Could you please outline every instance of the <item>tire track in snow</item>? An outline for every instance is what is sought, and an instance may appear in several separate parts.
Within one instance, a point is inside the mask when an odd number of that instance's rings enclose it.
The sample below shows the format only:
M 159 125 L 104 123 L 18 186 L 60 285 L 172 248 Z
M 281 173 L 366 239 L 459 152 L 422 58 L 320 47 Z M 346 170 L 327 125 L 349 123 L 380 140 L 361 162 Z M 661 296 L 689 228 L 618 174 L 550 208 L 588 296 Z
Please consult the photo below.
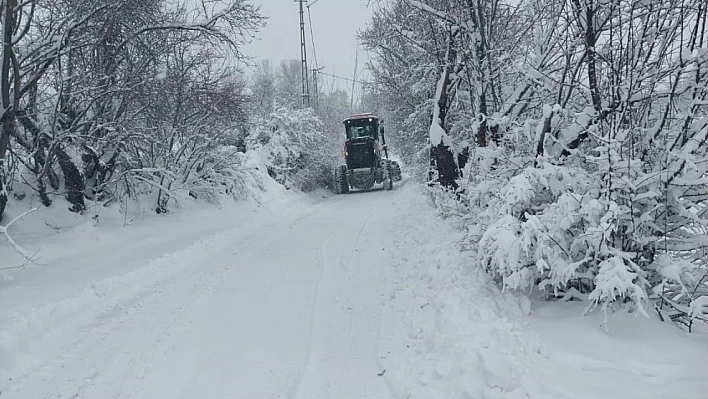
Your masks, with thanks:
M 315 279 L 313 279 L 312 288 L 315 293 L 315 299 L 311 311 L 309 326 L 307 348 L 307 358 L 304 364 L 299 371 L 295 382 L 287 397 L 293 399 L 297 397 L 300 391 L 305 373 L 306 373 L 309 368 L 312 361 L 313 333 L 314 327 L 316 323 L 316 316 L 318 304 L 320 303 L 321 292 L 320 287 L 324 267 L 324 248 L 326 248 L 328 243 L 338 235 L 333 235 L 325 240 L 323 244 L 319 247 L 318 254 L 318 268 Z
M 77 313 L 63 312 L 64 302 L 50 308 L 60 310 L 63 322 L 40 337 L 45 344 L 55 346 L 7 387 L 3 386 L 4 398 L 104 398 L 283 397 L 299 395 L 304 398 L 333 397 L 395 396 L 377 374 L 382 372 L 377 358 L 380 323 L 379 271 L 385 262 L 379 247 L 386 240 L 380 227 L 392 217 L 380 204 L 394 200 L 395 192 L 376 191 L 354 195 L 334 197 L 309 208 L 286 214 L 275 223 L 253 226 L 245 233 L 236 228 L 204 239 L 181 251 L 173 252 L 130 273 L 95 283 L 87 292 L 89 298 L 68 298 Z M 307 389 L 321 390 L 329 395 L 308 395 Z M 235 244 L 242 249 L 239 254 L 232 251 Z M 89 310 L 81 307 L 91 302 Z
M 350 213 L 342 215 L 343 219 L 353 218 L 359 221 L 354 225 L 342 223 L 336 234 L 324 241 L 320 249 L 320 258 L 324 260 L 318 290 L 317 300 L 313 308 L 312 328 L 307 362 L 289 398 L 346 397 L 397 397 L 387 380 L 382 384 L 377 383 L 381 369 L 377 361 L 378 333 L 379 288 L 377 279 L 369 280 L 371 272 L 382 267 L 378 254 L 383 243 L 382 236 L 383 231 L 371 222 L 386 216 L 375 207 L 380 198 L 370 198 L 391 193 L 382 191 L 367 193 L 361 196 L 342 196 L 349 201 L 347 208 Z M 353 269 L 352 262 L 360 262 Z
M 231 248 L 232 234 L 210 236 L 181 251 L 167 255 L 148 264 L 139 270 L 109 279 L 103 283 L 94 284 L 92 290 L 102 289 L 109 299 L 106 303 L 100 302 L 86 314 L 77 314 L 79 321 L 69 317 L 62 323 L 73 328 L 46 332 L 42 338 L 45 345 L 58 345 L 52 350 L 50 358 L 33 359 L 38 365 L 25 369 L 24 373 L 11 379 L 3 389 L 3 398 L 51 397 L 62 398 L 80 398 L 82 392 L 101 376 L 106 367 L 116 364 L 124 365 L 123 369 L 129 373 L 122 378 L 126 381 L 135 368 L 152 349 L 147 343 L 160 342 L 170 335 L 171 331 L 191 304 L 208 293 L 228 270 L 227 263 L 233 262 L 233 255 L 238 255 L 258 244 L 268 232 L 268 228 L 264 227 L 258 232 L 248 237 L 245 245 L 235 252 Z M 208 253 L 215 249 L 220 254 L 219 261 L 205 267 L 199 267 L 199 262 L 186 262 L 180 267 L 169 268 L 194 253 Z M 65 365 L 72 365 L 73 369 L 62 382 L 64 386 L 53 386 L 42 394 L 35 388 L 43 385 L 38 381 L 54 379 L 56 374 L 66 373 Z M 131 339 L 139 338 L 140 342 L 120 353 L 115 352 L 126 335 Z M 159 266 L 153 275 L 155 279 L 147 284 L 137 280 L 148 269 L 155 267 Z M 138 337 L 131 337 L 130 325 L 142 331 Z M 127 296 L 112 292 L 123 290 L 127 284 L 129 288 Z M 154 320 L 153 315 L 161 315 L 161 320 Z M 162 309 L 162 312 L 148 311 L 155 308 Z M 61 303 L 52 305 L 62 310 Z M 67 298 L 70 303 L 76 298 Z M 32 393 L 25 394 L 25 389 Z M 135 347 L 140 348 L 136 354 Z
M 341 239 L 341 233 L 343 229 L 340 227 L 335 234 L 329 237 L 319 246 L 318 257 L 319 270 L 317 276 L 317 281 L 313 288 L 316 293 L 315 300 L 311 310 L 310 327 L 307 351 L 307 360 L 300 373 L 291 393 L 288 397 L 295 399 L 303 396 L 303 382 L 306 377 L 314 373 L 312 370 L 315 359 L 315 355 L 313 350 L 315 338 L 315 332 L 318 322 L 317 314 L 322 302 L 323 290 L 321 286 L 322 277 L 332 266 L 326 266 L 325 259 L 328 259 L 327 250 L 334 239 Z M 369 220 L 370 216 L 365 219 L 359 228 L 354 243 L 354 249 L 360 239 L 362 233 Z M 339 263 L 338 267 L 340 267 L 345 263 L 343 260 L 346 252 L 342 251 L 339 257 Z M 339 303 L 339 299 L 335 297 L 334 300 Z
M 315 215 L 323 209 L 321 208 L 331 207 L 333 203 L 339 202 L 344 200 L 344 196 L 337 196 L 331 197 L 324 201 L 321 201 L 311 206 L 304 212 L 291 221 L 287 223 L 287 227 L 290 228 L 304 220 Z

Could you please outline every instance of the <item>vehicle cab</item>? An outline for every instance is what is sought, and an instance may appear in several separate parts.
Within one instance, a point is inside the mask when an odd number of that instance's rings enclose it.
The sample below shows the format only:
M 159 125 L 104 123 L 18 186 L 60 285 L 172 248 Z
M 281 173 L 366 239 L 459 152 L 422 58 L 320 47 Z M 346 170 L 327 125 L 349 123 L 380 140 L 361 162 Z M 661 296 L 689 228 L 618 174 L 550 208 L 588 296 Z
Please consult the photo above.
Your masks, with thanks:
M 345 158 L 348 169 L 356 169 L 377 167 L 381 160 L 379 148 L 379 135 L 380 123 L 379 118 L 370 113 L 364 113 L 362 114 L 355 114 L 344 121 L 346 138 L 345 147 Z

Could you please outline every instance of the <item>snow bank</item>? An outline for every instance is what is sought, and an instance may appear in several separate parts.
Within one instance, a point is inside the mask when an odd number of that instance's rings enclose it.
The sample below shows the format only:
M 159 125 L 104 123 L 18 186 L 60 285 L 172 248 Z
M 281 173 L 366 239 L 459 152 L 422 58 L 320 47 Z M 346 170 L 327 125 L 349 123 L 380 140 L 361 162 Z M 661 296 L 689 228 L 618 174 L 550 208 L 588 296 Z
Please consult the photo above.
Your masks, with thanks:
M 217 235 L 223 239 L 223 233 L 218 233 L 212 236 L 208 236 L 181 251 L 169 254 L 131 271 L 91 283 L 72 296 L 55 302 L 47 303 L 24 312 L 6 317 L 3 311 L 2 326 L 0 330 L 0 356 L 3 360 L 0 369 L 0 384 L 5 385 L 11 380 L 22 376 L 27 372 L 43 363 L 65 343 L 62 337 L 68 337 L 85 328 L 93 321 L 114 309 L 127 308 L 138 304 L 142 294 L 152 292 L 159 283 L 182 273 L 184 269 L 198 259 L 201 253 L 214 250 L 217 245 L 229 245 L 230 241 L 216 240 Z M 191 257 L 192 263 L 187 262 Z
M 457 243 L 463 238 L 455 229 L 435 217 L 420 195 L 411 192 L 406 203 L 397 204 L 403 222 L 396 234 L 396 266 L 386 274 L 390 288 L 389 300 L 383 315 L 381 354 L 390 384 L 399 388 L 400 397 L 415 398 L 664 398 L 702 398 L 708 390 L 708 380 L 705 373 L 708 368 L 708 336 L 699 334 L 689 336 L 670 324 L 625 313 L 609 315 L 613 328 L 608 334 L 600 327 L 602 314 L 581 317 L 583 306 L 575 303 L 532 306 L 527 299 L 501 293 L 481 270 L 473 265 L 473 255 L 459 252 Z M 396 331 L 408 331 L 402 341 Z
M 561 397 L 562 389 L 550 389 L 532 373 L 535 366 L 547 360 L 548 353 L 539 342 L 525 338 L 521 325 L 517 321 L 529 304 L 510 296 L 503 297 L 484 276 L 476 274 L 469 266 L 469 256 L 460 252 L 454 244 L 463 237 L 436 217 L 418 194 L 408 197 L 409 203 L 399 205 L 408 230 L 397 233 L 396 244 L 398 249 L 396 265 L 388 274 L 391 286 L 390 301 L 382 319 L 386 320 L 383 330 L 392 336 L 398 328 L 409 332 L 404 342 L 384 341 L 391 384 L 402 388 L 401 397 L 423 398 L 524 398 L 540 393 L 549 397 Z
M 136 203 L 127 211 L 119 206 L 90 208 L 83 216 L 68 212 L 60 198 L 49 208 L 42 207 L 11 227 L 10 234 L 27 252 L 35 254 L 34 263 L 28 263 L 0 237 L 0 266 L 7 277 L 0 285 L 0 386 L 5 386 L 46 362 L 77 334 L 99 319 L 109 316 L 113 310 L 140 306 L 140 297 L 156 290 L 159 285 L 182 274 L 199 262 L 203 253 L 228 250 L 236 240 L 247 240 L 252 228 L 277 223 L 290 213 L 297 215 L 324 197 L 322 191 L 306 196 L 286 189 L 271 179 L 257 158 L 252 158 L 243 165 L 253 171 L 245 182 L 243 201 L 236 202 L 231 198 L 223 198 L 219 206 L 186 197 L 178 211 L 164 215 L 156 215 L 150 207 Z M 34 204 L 27 202 L 14 202 L 8 213 L 8 218 Z

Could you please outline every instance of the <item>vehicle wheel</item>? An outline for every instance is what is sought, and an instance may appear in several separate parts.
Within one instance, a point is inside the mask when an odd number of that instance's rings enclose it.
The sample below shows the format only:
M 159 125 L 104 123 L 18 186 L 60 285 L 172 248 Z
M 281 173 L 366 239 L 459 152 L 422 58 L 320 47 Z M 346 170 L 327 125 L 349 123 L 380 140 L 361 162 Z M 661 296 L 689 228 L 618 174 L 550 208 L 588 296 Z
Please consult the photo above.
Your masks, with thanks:
M 334 177 L 334 192 L 337 194 L 343 194 L 348 193 L 349 189 L 346 174 L 347 170 L 346 165 L 341 165 L 335 168 Z
M 390 178 L 388 178 L 383 181 L 384 189 L 388 191 L 393 189 L 393 180 Z
M 385 160 L 383 164 L 384 169 L 383 184 L 384 190 L 388 191 L 393 189 L 393 177 L 392 173 L 393 173 L 392 167 L 390 161 L 386 160 Z
M 397 161 L 391 161 L 392 173 L 393 182 L 394 181 L 401 181 L 402 179 L 401 167 L 400 166 Z

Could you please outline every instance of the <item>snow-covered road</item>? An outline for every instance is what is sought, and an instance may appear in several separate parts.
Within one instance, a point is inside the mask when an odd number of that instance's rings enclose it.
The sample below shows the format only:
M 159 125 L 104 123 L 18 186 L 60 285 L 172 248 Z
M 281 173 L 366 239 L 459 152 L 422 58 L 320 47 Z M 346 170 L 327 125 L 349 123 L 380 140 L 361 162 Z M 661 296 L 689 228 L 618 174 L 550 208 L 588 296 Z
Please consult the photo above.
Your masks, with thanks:
M 391 397 L 377 360 L 378 324 L 382 300 L 380 272 L 391 264 L 391 236 L 398 215 L 392 214 L 390 204 L 396 201 L 398 192 L 376 191 L 337 197 L 274 218 L 253 220 L 249 225 L 232 227 L 122 274 L 94 283 L 85 291 L 34 310 L 28 319 L 14 320 L 3 350 L 18 344 L 11 353 L 16 359 L 4 372 L 2 398 L 95 398 L 120 397 L 162 398 Z M 45 326 L 56 331 L 33 332 L 30 324 L 59 311 L 64 320 Z M 19 328 L 27 327 L 34 343 L 23 342 Z
M 245 206 L 170 216 L 125 229 L 82 224 L 65 233 L 42 238 L 44 266 L 31 266 L 14 274 L 14 280 L 2 282 L 0 294 L 0 398 L 296 398 L 300 399 L 341 398 L 701 398 L 708 390 L 708 341 L 705 334 L 685 335 L 669 324 L 623 315 L 611 318 L 617 331 L 614 335 L 600 332 L 596 314 L 579 323 L 576 308 L 554 308 L 554 304 L 539 306 L 537 318 L 530 318 L 528 301 L 501 294 L 472 263 L 470 255 L 459 251 L 460 233 L 433 214 L 418 186 L 409 182 L 388 193 L 382 190 L 316 199 L 280 193 L 271 204 L 251 208 Z M 18 239 L 31 251 L 40 248 L 29 233 L 18 230 Z M 0 246 L 0 260 L 11 259 L 12 250 Z M 75 245 L 88 240 L 93 245 Z

